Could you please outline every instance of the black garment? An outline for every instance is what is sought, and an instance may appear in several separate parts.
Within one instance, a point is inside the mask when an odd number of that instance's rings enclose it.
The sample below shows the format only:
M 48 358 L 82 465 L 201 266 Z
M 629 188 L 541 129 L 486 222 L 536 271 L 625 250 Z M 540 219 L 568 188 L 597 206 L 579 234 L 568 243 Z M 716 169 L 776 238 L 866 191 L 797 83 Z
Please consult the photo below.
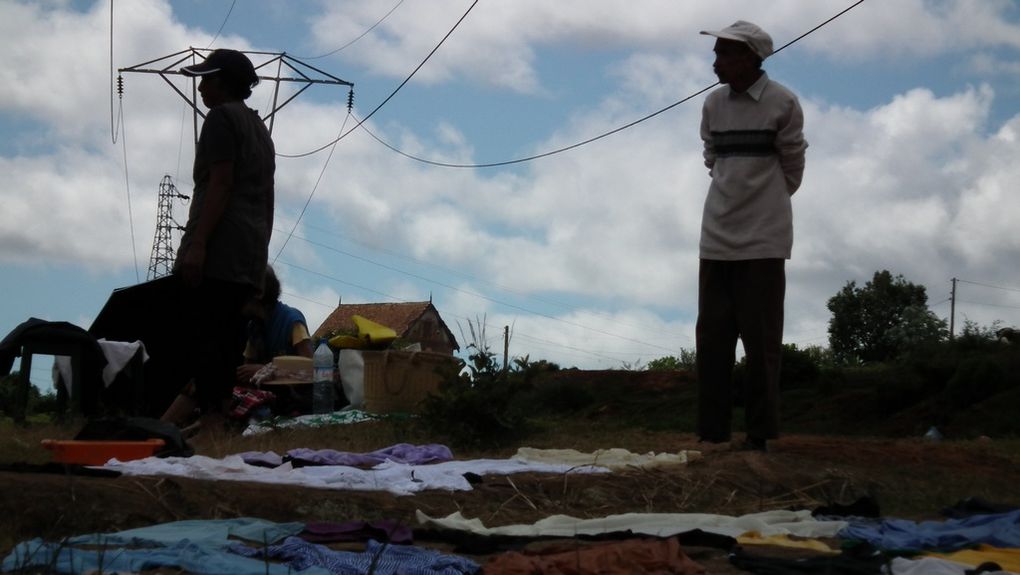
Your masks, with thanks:
M 115 341 L 143 341 L 150 359 L 143 364 L 144 384 L 141 390 L 144 405 L 131 413 L 159 418 L 192 376 L 189 367 L 184 363 L 182 349 L 187 344 L 181 320 L 183 316 L 181 304 L 181 281 L 172 275 L 114 290 L 90 327 L 89 332 L 95 337 Z M 117 385 L 116 380 L 111 388 Z
M 850 516 L 875 518 L 882 517 L 878 503 L 871 496 L 864 496 L 850 504 L 832 504 L 819 507 L 812 511 L 812 516 L 848 517 Z
M 484 535 L 468 531 L 438 528 L 418 528 L 413 530 L 415 540 L 437 541 L 452 544 L 454 553 L 469 555 L 484 555 L 509 551 L 519 550 L 534 542 L 577 539 L 579 541 L 619 541 L 640 538 L 654 539 L 655 537 L 635 533 L 629 530 L 590 535 L 562 536 L 540 535 L 535 536 L 521 535 Z M 710 547 L 726 550 L 732 549 L 736 544 L 736 539 L 729 536 L 694 529 L 673 536 L 684 546 Z
M 882 573 L 882 569 L 891 559 L 866 544 L 846 550 L 837 556 L 815 556 L 800 558 L 780 558 L 749 554 L 741 548 L 737 548 L 729 557 L 731 563 L 737 567 L 759 575 L 802 575 L 807 574 L 830 575 L 870 575 Z
M 963 518 L 976 515 L 1006 513 L 1016 510 L 1017 506 L 1000 503 L 990 502 L 979 497 L 970 497 L 959 501 L 952 506 L 942 510 L 942 515 L 951 518 Z
M 100 396 L 104 389 L 102 371 L 107 361 L 95 337 L 81 327 L 62 321 L 51 322 L 35 318 L 30 318 L 13 329 L 0 343 L 0 377 L 10 374 L 15 357 L 21 357 L 24 346 L 31 344 L 68 344 L 76 346 L 81 354 L 80 373 L 74 373 L 72 377 L 79 378 L 81 394 L 80 405 L 84 415 L 93 415 L 99 408 Z M 14 406 L 14 412 L 8 409 L 8 413 L 19 413 L 24 405 Z
M 779 437 L 779 381 L 781 364 L 785 287 L 785 259 L 771 259 L 729 261 L 701 259 L 699 271 L 699 305 L 696 329 L 698 389 L 698 435 L 705 441 L 722 442 L 730 440 L 733 399 L 733 371 L 738 337 L 743 343 L 747 364 L 744 395 L 746 430 L 749 437 L 759 441 Z
M 178 345 L 195 383 L 196 399 L 202 411 L 220 411 L 226 408 L 224 403 L 230 400 L 236 377 L 236 369 L 243 361 L 243 353 L 246 336 L 246 321 L 242 314 L 242 308 L 254 292 L 254 288 L 246 284 L 223 281 L 206 277 L 198 287 L 190 288 L 181 283 L 182 315 L 178 320 L 182 336 Z
M 35 342 L 63 342 L 80 344 L 84 353 L 83 360 L 83 366 L 87 360 L 92 368 L 98 367 L 100 379 L 102 369 L 107 362 L 97 340 L 84 329 L 71 323 L 61 321 L 51 322 L 32 317 L 20 324 L 6 336 L 0 343 L 0 377 L 10 374 L 15 357 L 20 357 L 22 348 L 26 343 Z
M 155 453 L 156 457 L 167 457 L 172 456 L 189 457 L 195 453 L 192 448 L 183 437 L 180 430 L 173 424 L 156 419 L 143 417 L 118 417 L 100 419 L 88 422 L 75 437 L 74 440 L 143 441 L 150 439 L 164 439 L 165 445 Z

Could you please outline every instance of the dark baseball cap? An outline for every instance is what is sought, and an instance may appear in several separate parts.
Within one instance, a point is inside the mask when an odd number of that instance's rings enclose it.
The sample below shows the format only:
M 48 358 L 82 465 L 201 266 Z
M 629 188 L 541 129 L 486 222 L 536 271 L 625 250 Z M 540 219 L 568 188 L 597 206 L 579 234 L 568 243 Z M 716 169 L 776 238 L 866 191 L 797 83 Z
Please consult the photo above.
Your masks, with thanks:
M 258 77 L 251 61 L 241 52 L 229 49 L 216 49 L 206 57 L 205 61 L 189 66 L 181 67 L 180 72 L 186 76 L 203 76 L 218 73 L 223 73 L 239 81 L 243 81 L 253 85 L 258 82 Z

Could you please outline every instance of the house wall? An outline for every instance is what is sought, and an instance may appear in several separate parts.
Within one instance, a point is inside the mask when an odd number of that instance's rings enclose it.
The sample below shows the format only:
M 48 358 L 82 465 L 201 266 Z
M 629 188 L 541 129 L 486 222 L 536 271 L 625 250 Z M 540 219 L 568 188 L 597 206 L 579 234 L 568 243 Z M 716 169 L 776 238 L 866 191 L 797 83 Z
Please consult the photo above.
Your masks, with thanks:
M 428 310 L 415 322 L 409 327 L 404 338 L 411 341 L 420 342 L 423 350 L 453 355 L 454 345 L 448 336 L 446 330 L 442 329 L 440 318 L 434 310 Z

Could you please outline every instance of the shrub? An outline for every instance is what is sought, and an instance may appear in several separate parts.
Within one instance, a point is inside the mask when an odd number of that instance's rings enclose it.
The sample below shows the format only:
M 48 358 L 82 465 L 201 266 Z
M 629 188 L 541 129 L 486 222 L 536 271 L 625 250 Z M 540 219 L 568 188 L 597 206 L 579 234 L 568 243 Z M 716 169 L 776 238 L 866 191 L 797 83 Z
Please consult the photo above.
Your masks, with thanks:
M 979 356 L 964 359 L 946 386 L 945 392 L 946 408 L 950 410 L 958 410 L 972 405 L 1008 388 L 1008 380 L 1004 368 L 994 357 Z
M 535 387 L 528 397 L 527 401 L 535 411 L 565 414 L 575 413 L 593 404 L 596 400 L 596 396 L 589 385 L 568 381 L 552 381 Z
M 816 383 L 820 374 L 820 367 L 815 354 L 807 350 L 799 350 L 795 344 L 783 345 L 780 384 L 782 389 L 790 389 L 800 387 L 810 386 Z
M 440 384 L 439 394 L 430 394 L 424 401 L 423 422 L 429 431 L 445 437 L 456 447 L 486 449 L 508 446 L 527 435 L 528 429 L 527 413 L 520 398 L 527 387 L 523 371 L 510 369 L 505 370 L 498 366 L 494 354 L 487 349 L 480 349 L 473 344 L 468 348 L 474 348 L 476 352 L 469 356 L 468 373 L 448 373 Z

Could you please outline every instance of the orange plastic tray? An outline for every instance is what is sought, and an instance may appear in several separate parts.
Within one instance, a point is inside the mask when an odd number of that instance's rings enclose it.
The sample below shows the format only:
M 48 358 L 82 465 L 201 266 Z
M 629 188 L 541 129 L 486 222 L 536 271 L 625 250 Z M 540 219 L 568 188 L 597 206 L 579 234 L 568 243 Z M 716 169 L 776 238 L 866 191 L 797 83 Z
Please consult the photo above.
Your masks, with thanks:
M 150 439 L 142 441 L 109 441 L 87 440 L 59 440 L 45 439 L 41 442 L 43 447 L 51 451 L 55 462 L 86 465 L 102 465 L 112 458 L 124 461 L 140 459 L 151 456 L 166 444 L 163 439 Z

